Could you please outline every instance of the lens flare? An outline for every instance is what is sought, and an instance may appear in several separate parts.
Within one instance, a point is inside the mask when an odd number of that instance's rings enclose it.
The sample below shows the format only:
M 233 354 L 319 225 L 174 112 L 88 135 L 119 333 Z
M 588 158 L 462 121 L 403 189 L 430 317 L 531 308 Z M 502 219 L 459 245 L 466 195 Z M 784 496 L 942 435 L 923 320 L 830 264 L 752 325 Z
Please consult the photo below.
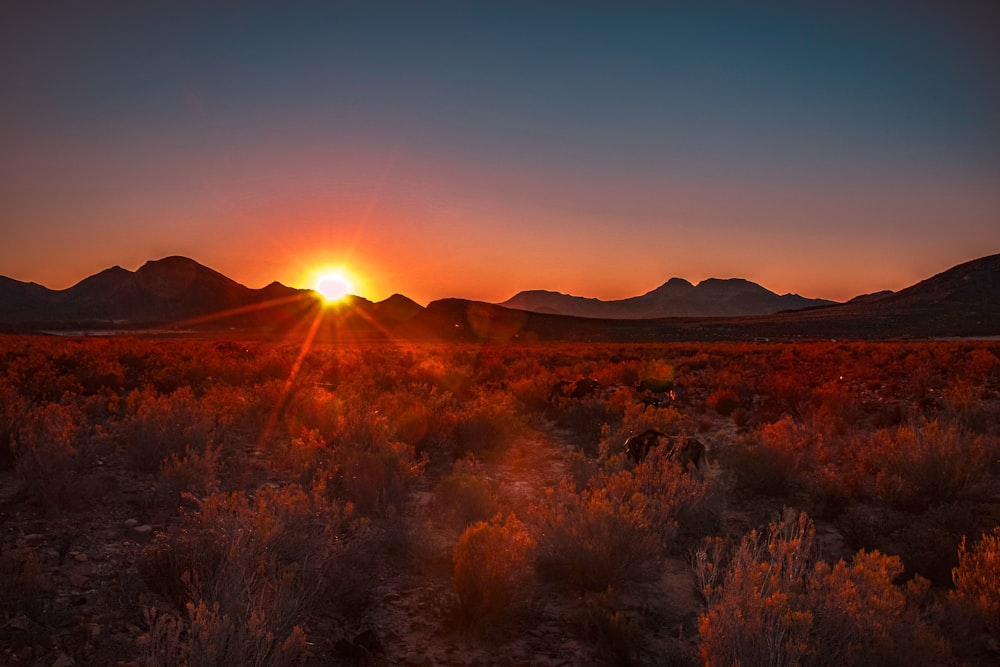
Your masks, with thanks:
M 323 298 L 326 302 L 330 303 L 335 302 L 343 298 L 350 293 L 352 286 L 349 280 L 341 273 L 326 273 L 320 276 L 316 281 L 314 288 Z

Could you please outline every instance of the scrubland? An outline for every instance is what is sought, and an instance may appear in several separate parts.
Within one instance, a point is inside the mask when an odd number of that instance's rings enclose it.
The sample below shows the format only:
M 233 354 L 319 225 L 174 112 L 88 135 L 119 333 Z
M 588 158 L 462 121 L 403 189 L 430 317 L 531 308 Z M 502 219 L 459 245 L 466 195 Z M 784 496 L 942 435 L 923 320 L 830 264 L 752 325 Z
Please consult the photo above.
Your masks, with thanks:
M 630 345 L 285 344 L 224 340 L 80 339 L 8 336 L 0 338 L 0 652 L 4 664 L 48 665 L 609 664 L 668 665 L 985 665 L 1000 662 L 1000 344 L 993 342 L 786 343 Z M 637 465 L 624 455 L 624 440 L 647 429 L 696 438 L 707 446 L 706 466 L 682 468 L 662 446 Z M 596 379 L 595 390 L 576 396 L 553 388 L 581 378 Z M 673 392 L 645 393 L 635 387 L 650 377 Z

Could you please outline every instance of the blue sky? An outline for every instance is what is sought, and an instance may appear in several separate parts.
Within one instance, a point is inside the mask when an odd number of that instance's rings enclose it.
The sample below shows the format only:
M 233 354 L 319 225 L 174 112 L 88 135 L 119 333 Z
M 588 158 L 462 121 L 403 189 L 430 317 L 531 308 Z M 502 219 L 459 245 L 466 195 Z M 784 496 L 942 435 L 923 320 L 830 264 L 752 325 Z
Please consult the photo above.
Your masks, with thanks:
M 499 301 L 522 289 L 542 288 L 615 299 L 651 290 L 669 278 L 745 277 L 777 290 L 842 300 L 869 290 L 898 289 L 962 261 L 1000 251 L 1000 11 L 991 3 L 388 3 L 57 3 L 7 2 L 0 10 L 0 274 L 62 288 L 115 263 L 131 269 L 166 254 L 186 254 L 254 288 L 274 280 L 305 287 L 320 267 L 343 266 L 370 299 L 400 291 L 422 302 L 448 295 Z

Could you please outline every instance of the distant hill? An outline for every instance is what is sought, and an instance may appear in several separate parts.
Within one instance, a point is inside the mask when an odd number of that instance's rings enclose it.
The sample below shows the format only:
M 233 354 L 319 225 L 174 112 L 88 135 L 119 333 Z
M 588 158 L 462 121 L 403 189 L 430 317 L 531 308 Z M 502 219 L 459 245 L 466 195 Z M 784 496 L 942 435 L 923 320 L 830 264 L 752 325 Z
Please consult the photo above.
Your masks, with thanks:
M 134 272 L 115 266 L 95 274 L 64 290 L 51 290 L 34 283 L 25 283 L 0 276 L 0 323 L 19 330 L 56 329 L 129 329 L 168 325 L 189 328 L 252 328 L 276 333 L 294 328 L 320 307 L 321 301 L 314 291 L 293 288 L 274 282 L 261 289 L 248 288 L 187 257 L 172 256 L 146 263 Z M 406 321 L 422 306 L 398 295 L 378 305 L 359 297 L 350 297 L 337 312 L 359 329 L 379 329 L 379 316 L 395 326 Z
M 234 331 L 241 335 L 296 339 L 312 334 L 317 340 L 394 339 L 482 341 L 601 341 L 634 342 L 838 339 L 885 339 L 963 336 L 1000 336 L 1000 255 L 991 255 L 956 266 L 902 290 L 863 295 L 841 304 L 805 299 L 781 303 L 812 304 L 800 309 L 752 315 L 650 317 L 594 317 L 594 310 L 583 316 L 546 313 L 454 298 L 437 300 L 424 307 L 398 293 L 378 304 L 354 295 L 326 308 L 315 291 L 290 288 L 275 282 L 262 289 L 250 289 L 190 259 L 176 256 L 148 262 L 135 272 L 114 266 L 61 291 L 0 276 L 0 331 L 156 329 L 161 327 L 199 331 Z M 677 295 L 699 295 L 726 312 L 783 298 L 745 280 L 707 280 L 696 286 L 676 278 L 645 295 L 595 307 L 628 310 L 631 302 L 657 299 L 679 309 Z M 557 295 L 578 304 L 598 301 Z
M 422 315 L 414 319 L 412 326 L 435 330 L 440 336 L 459 339 L 616 341 L 632 342 L 841 339 L 868 340 L 945 337 L 1000 337 L 1000 255 L 992 255 L 961 264 L 898 292 L 880 292 L 856 298 L 847 303 L 817 306 L 762 315 L 719 317 L 675 317 L 648 319 L 619 319 L 569 316 L 509 309 L 504 306 L 450 299 L 430 303 Z
M 795 310 L 818 306 L 833 305 L 833 301 L 807 298 L 794 294 L 778 295 L 753 282 L 742 279 L 708 279 L 694 285 L 686 280 L 676 277 L 644 295 L 624 299 L 607 301 L 542 290 L 523 291 L 499 305 L 533 312 L 597 318 L 624 319 L 647 319 L 667 317 L 715 317 L 764 315 L 786 310 Z

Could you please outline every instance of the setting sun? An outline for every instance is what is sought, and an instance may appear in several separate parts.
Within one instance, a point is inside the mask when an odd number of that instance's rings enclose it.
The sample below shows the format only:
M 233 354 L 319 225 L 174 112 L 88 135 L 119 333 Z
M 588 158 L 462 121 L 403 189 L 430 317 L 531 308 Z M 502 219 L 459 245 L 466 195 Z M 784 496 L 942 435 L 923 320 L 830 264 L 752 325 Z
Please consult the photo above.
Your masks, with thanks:
M 326 302 L 332 302 L 340 300 L 344 297 L 351 291 L 352 287 L 351 282 L 341 273 L 338 272 L 334 273 L 326 273 L 319 276 L 315 283 L 314 289 L 321 295 Z

